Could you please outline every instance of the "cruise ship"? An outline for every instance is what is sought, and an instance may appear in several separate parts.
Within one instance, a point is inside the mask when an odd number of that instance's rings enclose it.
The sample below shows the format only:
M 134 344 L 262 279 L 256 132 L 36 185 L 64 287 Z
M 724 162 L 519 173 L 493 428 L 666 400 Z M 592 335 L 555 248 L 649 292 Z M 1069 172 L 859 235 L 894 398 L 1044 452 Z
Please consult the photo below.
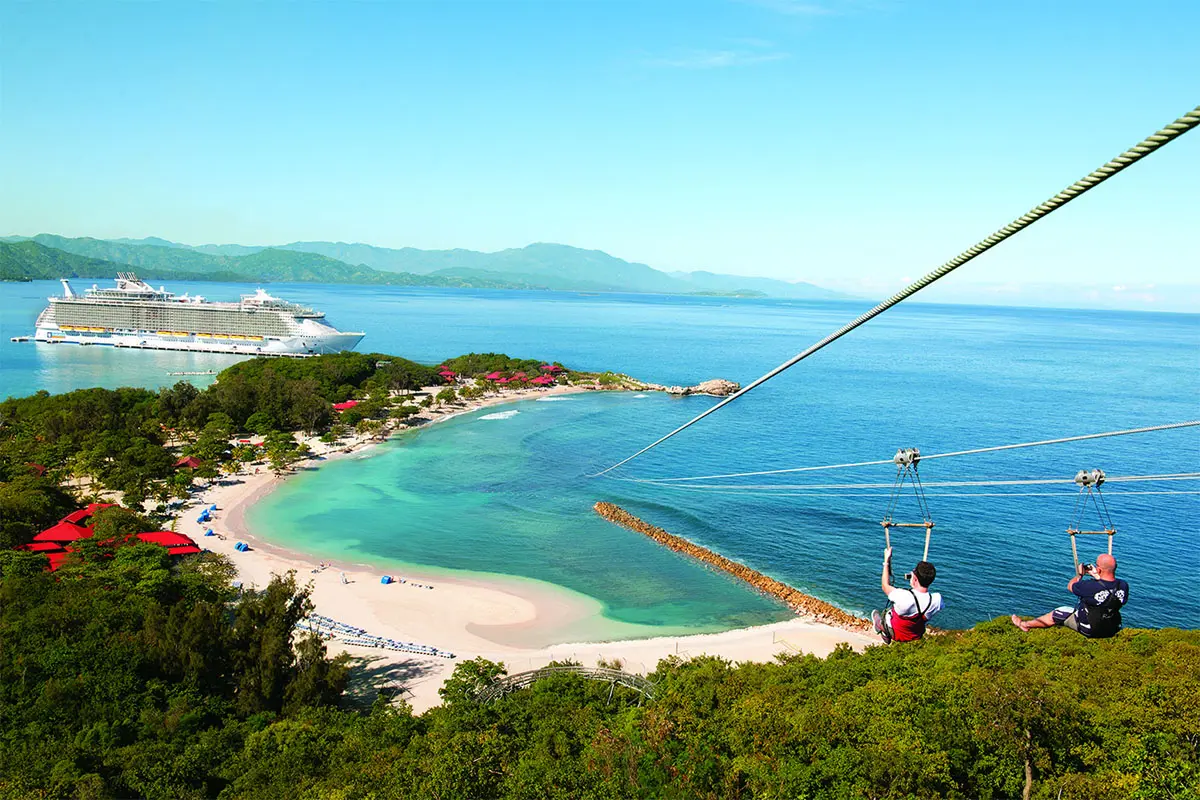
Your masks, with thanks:
M 49 306 L 37 317 L 35 341 L 40 342 L 247 355 L 307 356 L 353 349 L 363 337 L 363 332 L 340 332 L 324 322 L 324 313 L 275 298 L 259 288 L 254 294 L 243 295 L 239 302 L 211 302 L 200 296 L 176 295 L 161 288 L 156 290 L 130 273 L 118 273 L 115 288 L 89 288 L 82 297 L 74 292 L 67 279 L 62 279 L 64 296 L 48 298 Z

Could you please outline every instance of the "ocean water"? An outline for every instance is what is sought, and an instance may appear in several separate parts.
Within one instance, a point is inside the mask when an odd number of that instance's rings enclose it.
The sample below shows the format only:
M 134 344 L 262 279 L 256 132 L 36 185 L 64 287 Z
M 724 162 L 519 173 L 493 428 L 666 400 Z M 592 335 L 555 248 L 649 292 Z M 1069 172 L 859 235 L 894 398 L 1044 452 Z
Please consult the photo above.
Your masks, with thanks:
M 367 457 L 336 461 L 291 479 L 249 513 L 250 524 L 265 537 L 317 555 L 391 565 L 412 564 L 541 579 L 597 598 L 613 622 L 652 626 L 661 632 L 706 631 L 780 619 L 786 612 L 736 582 L 599 519 L 590 509 L 596 500 L 613 501 L 653 523 L 855 612 L 880 605 L 879 569 L 888 489 L 853 487 L 891 483 L 895 469 L 884 466 L 739 480 L 741 486 L 835 486 L 829 489 L 710 489 L 711 480 L 677 488 L 627 481 L 886 459 L 899 447 L 918 447 L 927 454 L 1200 418 L 1200 315 L 1030 309 L 910 304 L 897 308 L 608 477 L 589 477 L 710 406 L 712 399 L 605 393 L 490 408 L 391 441 Z M 428 363 L 471 350 L 554 359 L 573 367 L 616 370 L 670 385 L 720 376 L 745 383 L 857 315 L 867 304 L 501 291 L 452 291 L 307 285 L 271 286 L 278 295 L 326 310 L 332 324 L 368 332 L 359 349 L 401 354 Z M 961 627 L 1007 612 L 1034 614 L 1070 600 L 1064 588 L 1073 568 L 1067 526 L 1075 519 L 1073 485 L 926 489 L 935 526 L 930 555 L 948 605 L 938 624 Z M 1104 491 L 1118 533 L 1114 551 L 1133 593 L 1125 618 L 1134 625 L 1198 627 L 1200 612 L 1192 586 L 1200 554 L 1195 532 L 1200 503 L 1199 481 L 1111 484 Z M 159 385 L 175 381 L 165 372 L 220 368 L 232 358 L 10 343 L 7 337 L 28 332 L 53 283 L 3 284 L 0 395 L 92 385 Z M 924 482 L 1069 478 L 1080 468 L 1102 467 L 1110 476 L 1200 471 L 1200 428 L 924 462 Z M 920 557 L 921 534 L 911 530 L 894 534 L 898 573 Z M 231 284 L 182 284 L 172 288 L 229 300 L 248 287 Z M 1081 538 L 1081 554 L 1092 560 L 1104 539 Z M 905 500 L 896 516 L 917 518 L 914 502 Z

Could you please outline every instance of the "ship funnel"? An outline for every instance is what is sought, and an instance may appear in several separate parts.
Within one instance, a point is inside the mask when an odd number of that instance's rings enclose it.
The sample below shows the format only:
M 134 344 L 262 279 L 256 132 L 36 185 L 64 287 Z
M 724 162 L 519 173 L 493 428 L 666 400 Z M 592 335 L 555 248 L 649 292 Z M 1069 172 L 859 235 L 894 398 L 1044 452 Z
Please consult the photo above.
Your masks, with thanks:
M 64 278 L 65 279 L 60 279 L 64 290 L 64 296 L 69 299 L 76 297 L 76 296 L 71 287 L 68 280 Z

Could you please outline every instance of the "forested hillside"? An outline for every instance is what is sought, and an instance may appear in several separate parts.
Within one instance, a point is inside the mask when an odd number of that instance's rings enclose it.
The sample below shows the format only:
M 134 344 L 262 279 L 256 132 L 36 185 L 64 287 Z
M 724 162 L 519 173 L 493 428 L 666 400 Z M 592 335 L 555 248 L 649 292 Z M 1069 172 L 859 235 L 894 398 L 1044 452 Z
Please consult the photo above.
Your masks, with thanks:
M 0 280 L 20 281 L 35 280 L 54 280 L 62 278 L 112 278 L 120 271 L 127 271 L 129 266 L 95 258 L 74 254 L 52 248 L 33 241 L 0 242 Z M 172 277 L 178 279 L 193 279 L 203 277 L 197 274 L 150 270 L 143 277 Z
M 466 277 L 383 272 L 364 267 L 355 267 L 317 254 L 273 249 L 264 249 L 245 256 L 214 256 L 176 247 L 137 245 L 42 236 L 34 240 L 0 242 L 0 280 L 29 280 L 71 278 L 111 278 L 121 271 L 134 271 L 144 280 L 199 280 L 249 283 L 268 282 L 306 282 L 466 288 L 534 289 L 547 288 L 518 280 L 509 280 L 490 275 Z M 70 252 L 44 243 L 47 241 L 73 248 Z M 102 259 L 85 253 L 101 253 Z
M 54 575 L 41 571 L 28 554 L 0 554 L 0 797 L 285 798 L 492 798 L 1019 798 L 1074 799 L 1195 798 L 1200 781 L 1200 634 L 1180 631 L 1127 631 L 1109 641 L 1089 641 L 1066 629 L 1023 635 L 1001 619 L 965 633 L 936 636 L 916 644 L 837 652 L 826 659 L 788 655 L 777 663 L 734 665 L 712 658 L 664 660 L 650 676 L 657 686 L 655 699 L 563 674 L 485 705 L 475 693 L 504 668 L 486 661 L 462 662 L 443 690 L 444 704 L 416 717 L 402 704 L 354 705 L 341 690 L 363 665 L 327 658 L 322 641 L 292 631 L 309 607 L 306 592 L 289 577 L 241 595 L 229 583 L 230 569 L 219 557 L 202 554 L 172 565 L 159 547 L 143 545 L 77 560 Z
M 847 296 L 806 283 L 717 274 L 705 271 L 668 273 L 600 251 L 544 242 L 488 253 L 462 249 L 440 250 L 398 249 L 332 242 L 295 242 L 269 248 L 234 244 L 189 246 L 158 238 L 105 240 L 40 234 L 31 238 L 36 243 L 80 256 L 136 267 L 145 277 L 214 276 L 207 279 L 258 281 L 302 281 L 471 288 L 545 289 L 570 291 L 759 296 L 818 299 L 839 299 Z M 0 278 L 20 280 L 25 277 L 0 272 Z M 25 241 L 18 237 L 3 237 L 6 242 Z

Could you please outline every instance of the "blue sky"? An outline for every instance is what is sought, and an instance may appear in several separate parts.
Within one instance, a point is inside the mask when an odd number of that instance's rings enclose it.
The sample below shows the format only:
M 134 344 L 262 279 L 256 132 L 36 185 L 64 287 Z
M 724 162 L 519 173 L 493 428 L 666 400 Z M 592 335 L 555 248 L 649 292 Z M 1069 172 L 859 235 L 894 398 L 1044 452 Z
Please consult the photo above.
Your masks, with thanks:
M 934 267 L 1200 102 L 1200 3 L 1168 1 L 1143 10 L 1107 1 L 978 3 L 821 0 L 692 2 L 405 3 L 0 3 L 0 233 L 112 236 L 156 235 L 185 242 L 276 243 L 301 239 L 360 241 L 394 247 L 497 249 L 548 240 L 597 249 L 664 269 L 699 269 L 805 280 L 878 294 Z M 1195 237 L 1200 217 L 1200 133 L 1192 133 L 949 279 L 945 296 L 985 283 L 1000 295 L 1046 284 L 1116 288 L 1162 306 L 1162 284 L 1198 284 Z

